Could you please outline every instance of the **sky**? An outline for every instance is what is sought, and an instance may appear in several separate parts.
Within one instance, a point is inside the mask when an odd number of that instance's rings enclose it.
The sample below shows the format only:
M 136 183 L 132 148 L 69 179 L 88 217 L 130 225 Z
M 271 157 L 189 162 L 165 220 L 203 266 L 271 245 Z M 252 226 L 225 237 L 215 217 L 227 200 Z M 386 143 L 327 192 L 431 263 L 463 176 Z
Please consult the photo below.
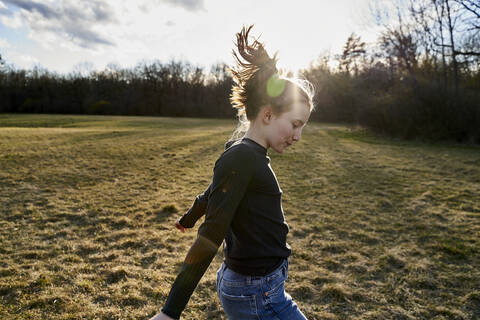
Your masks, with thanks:
M 186 61 L 206 68 L 217 63 L 233 64 L 232 52 L 235 35 L 243 25 L 255 24 L 251 33 L 265 43 L 267 51 L 272 54 L 278 50 L 278 67 L 293 71 L 304 68 L 324 54 L 338 54 L 350 34 L 354 32 L 368 42 L 375 41 L 377 34 L 369 16 L 369 8 L 374 0 L 191 0 L 0 0 L 0 53 L 5 61 L 18 67 L 29 69 L 37 65 L 60 73 L 79 71 L 103 70 L 110 64 L 131 68 L 141 61 L 159 60 L 166 63 L 172 60 Z

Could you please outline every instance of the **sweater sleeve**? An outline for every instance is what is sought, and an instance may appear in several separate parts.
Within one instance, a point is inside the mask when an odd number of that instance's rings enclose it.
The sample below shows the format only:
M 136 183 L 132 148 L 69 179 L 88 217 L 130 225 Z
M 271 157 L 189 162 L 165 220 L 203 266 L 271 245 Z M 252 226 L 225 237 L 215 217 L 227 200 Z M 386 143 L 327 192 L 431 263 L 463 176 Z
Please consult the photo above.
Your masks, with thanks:
M 205 221 L 199 228 L 197 238 L 190 249 L 181 268 L 180 272 L 173 284 L 162 312 L 175 319 L 179 318 L 198 283 L 213 259 L 227 232 L 234 217 L 237 208 L 245 194 L 254 172 L 254 155 L 248 146 L 240 144 L 223 153 L 216 163 L 209 195 Z
M 211 185 L 201 194 L 196 197 L 192 205 L 189 209 L 181 218 L 179 222 L 183 227 L 188 228 L 192 228 L 195 224 L 206 212 Z
M 188 228 L 192 228 L 195 224 L 206 212 L 211 185 L 211 183 L 206 190 L 201 194 L 196 197 L 192 205 L 189 209 L 181 218 L 179 222 L 183 227 Z M 225 150 L 229 148 L 235 141 L 228 141 L 225 145 Z

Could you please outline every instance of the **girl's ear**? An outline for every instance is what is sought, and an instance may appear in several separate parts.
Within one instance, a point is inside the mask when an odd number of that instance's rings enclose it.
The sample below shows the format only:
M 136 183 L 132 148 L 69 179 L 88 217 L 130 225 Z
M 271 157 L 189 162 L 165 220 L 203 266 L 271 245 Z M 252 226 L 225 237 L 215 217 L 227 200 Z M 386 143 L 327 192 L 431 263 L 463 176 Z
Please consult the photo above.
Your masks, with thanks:
M 270 105 L 266 105 L 268 106 L 263 107 L 261 111 L 262 121 L 264 124 L 268 124 L 271 122 L 273 115 L 273 110 L 271 106 Z

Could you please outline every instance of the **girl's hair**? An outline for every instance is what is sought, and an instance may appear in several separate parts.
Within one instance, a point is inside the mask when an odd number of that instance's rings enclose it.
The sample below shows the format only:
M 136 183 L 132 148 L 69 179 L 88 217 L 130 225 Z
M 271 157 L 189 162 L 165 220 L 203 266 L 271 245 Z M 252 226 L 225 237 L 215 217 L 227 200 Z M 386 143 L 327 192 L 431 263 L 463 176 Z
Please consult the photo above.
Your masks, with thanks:
M 270 105 L 276 114 L 280 114 L 288 110 L 294 102 L 302 101 L 308 104 L 312 111 L 314 107 L 313 102 L 313 87 L 310 82 L 302 79 L 284 77 L 280 75 L 276 67 L 277 58 L 277 53 L 270 57 L 264 47 L 264 44 L 258 41 L 258 38 L 253 40 L 253 43 L 249 43 L 249 33 L 253 26 L 252 24 L 248 28 L 244 26 L 240 32 L 236 34 L 237 39 L 236 43 L 236 47 L 238 54 L 233 50 L 233 55 L 237 64 L 236 68 L 231 68 L 234 82 L 230 99 L 233 107 L 237 109 L 237 116 L 240 122 L 229 140 L 233 140 L 241 138 L 248 129 L 250 121 L 256 118 L 261 108 L 266 105 Z

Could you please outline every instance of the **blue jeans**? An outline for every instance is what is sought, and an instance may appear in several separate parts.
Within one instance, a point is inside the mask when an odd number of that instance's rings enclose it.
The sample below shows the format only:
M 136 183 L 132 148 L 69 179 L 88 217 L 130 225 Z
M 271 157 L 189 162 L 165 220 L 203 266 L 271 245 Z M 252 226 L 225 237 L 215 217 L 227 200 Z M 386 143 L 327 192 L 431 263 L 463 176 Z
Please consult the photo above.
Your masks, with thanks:
M 237 273 L 230 269 L 223 263 L 217 273 L 217 291 L 220 301 L 227 316 L 231 320 L 306 320 L 306 318 L 293 301 L 289 294 L 285 292 L 284 285 L 287 278 L 288 270 L 288 261 L 286 258 L 281 266 L 266 276 L 247 276 Z

